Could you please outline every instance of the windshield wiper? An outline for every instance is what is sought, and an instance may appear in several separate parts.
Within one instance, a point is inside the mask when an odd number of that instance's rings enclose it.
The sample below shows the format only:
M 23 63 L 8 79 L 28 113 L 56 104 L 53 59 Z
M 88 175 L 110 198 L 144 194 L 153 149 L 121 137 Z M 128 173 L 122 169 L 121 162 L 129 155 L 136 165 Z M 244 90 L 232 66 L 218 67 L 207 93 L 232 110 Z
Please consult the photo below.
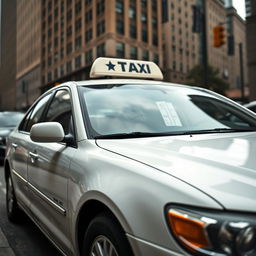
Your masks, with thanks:
M 183 133 L 188 135 L 191 134 L 199 134 L 216 133 L 225 133 L 242 132 L 249 132 L 256 131 L 256 127 L 249 127 L 245 128 L 216 128 L 212 129 L 198 130 L 186 131 Z
M 176 132 L 170 132 L 164 133 L 166 132 L 160 133 L 143 132 L 139 132 L 123 133 L 110 134 L 104 135 L 98 135 L 94 136 L 94 139 L 114 139 L 131 138 L 135 138 L 150 137 L 167 136 L 180 135 L 184 135 L 184 132 L 178 131 Z
M 235 129 L 229 128 L 217 128 L 213 129 L 197 130 L 182 131 L 168 132 L 157 133 L 145 132 L 137 132 L 125 133 L 121 133 L 102 135 L 98 135 L 94 136 L 94 139 L 114 139 L 133 138 L 153 137 L 166 136 L 185 135 L 201 134 L 214 133 L 221 133 L 240 132 L 245 132 L 256 131 L 256 126 L 252 128 Z

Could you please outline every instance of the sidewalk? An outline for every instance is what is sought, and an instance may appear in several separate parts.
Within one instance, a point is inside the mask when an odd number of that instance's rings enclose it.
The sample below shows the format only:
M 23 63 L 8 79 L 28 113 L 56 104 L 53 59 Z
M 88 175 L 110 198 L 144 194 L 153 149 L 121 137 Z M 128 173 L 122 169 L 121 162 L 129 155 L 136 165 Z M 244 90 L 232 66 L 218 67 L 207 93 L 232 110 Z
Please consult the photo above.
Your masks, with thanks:
M 14 252 L 13 251 L 9 245 L 9 244 L 6 238 L 1 229 L 0 227 L 0 256 L 15 256 Z

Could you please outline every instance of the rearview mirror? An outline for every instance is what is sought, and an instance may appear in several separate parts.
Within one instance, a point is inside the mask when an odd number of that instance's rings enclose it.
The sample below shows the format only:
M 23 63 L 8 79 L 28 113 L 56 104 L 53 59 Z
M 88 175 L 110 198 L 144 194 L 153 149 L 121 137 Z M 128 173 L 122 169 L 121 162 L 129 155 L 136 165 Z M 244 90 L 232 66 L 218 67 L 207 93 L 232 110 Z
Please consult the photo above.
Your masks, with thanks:
M 60 142 L 64 140 L 65 134 L 63 128 L 61 124 L 57 122 L 45 122 L 41 123 L 38 123 L 33 125 L 30 132 L 30 138 L 35 142 Z

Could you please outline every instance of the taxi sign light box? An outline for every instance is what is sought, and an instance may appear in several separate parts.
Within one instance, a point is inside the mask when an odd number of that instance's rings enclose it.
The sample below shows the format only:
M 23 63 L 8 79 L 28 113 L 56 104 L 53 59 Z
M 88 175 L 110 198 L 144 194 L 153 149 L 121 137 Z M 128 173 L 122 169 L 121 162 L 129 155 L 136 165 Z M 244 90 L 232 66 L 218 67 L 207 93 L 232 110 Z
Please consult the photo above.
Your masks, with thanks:
M 145 78 L 159 80 L 163 80 L 163 75 L 159 67 L 153 62 L 148 61 L 132 60 L 126 59 L 106 58 L 100 57 L 95 60 L 91 68 L 90 77 L 93 78 L 105 76 L 129 77 L 138 78 Z

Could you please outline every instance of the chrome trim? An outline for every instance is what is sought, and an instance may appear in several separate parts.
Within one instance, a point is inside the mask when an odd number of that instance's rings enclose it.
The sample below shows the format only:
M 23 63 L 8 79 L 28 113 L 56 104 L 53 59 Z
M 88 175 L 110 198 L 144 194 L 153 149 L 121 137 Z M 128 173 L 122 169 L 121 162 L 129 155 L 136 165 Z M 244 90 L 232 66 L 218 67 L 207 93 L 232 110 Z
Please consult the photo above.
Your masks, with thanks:
M 34 186 L 30 183 L 28 182 L 29 187 L 35 192 L 37 193 L 39 197 L 40 197 L 44 200 L 51 206 L 60 213 L 65 216 L 66 216 L 66 211 L 65 209 L 61 207 L 52 200 L 49 198 Z
M 19 174 L 14 170 L 12 169 L 13 174 L 14 174 L 20 179 L 27 185 L 28 185 L 28 181 Z
M 66 216 L 66 211 L 65 209 L 61 207 L 39 190 L 24 178 L 14 170 L 12 168 L 12 172 L 19 178 L 27 185 L 36 193 L 37 193 L 40 198 L 41 198 L 47 203 L 60 213 L 65 216 Z

